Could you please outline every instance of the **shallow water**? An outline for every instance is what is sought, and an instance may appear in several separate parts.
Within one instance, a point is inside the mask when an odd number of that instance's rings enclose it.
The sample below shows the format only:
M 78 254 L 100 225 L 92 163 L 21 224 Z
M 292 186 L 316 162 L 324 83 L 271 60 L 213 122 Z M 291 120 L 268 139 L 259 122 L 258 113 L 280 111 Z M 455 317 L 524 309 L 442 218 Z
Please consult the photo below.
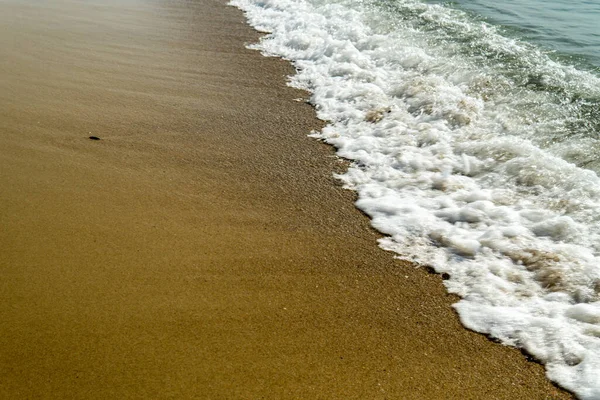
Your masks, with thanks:
M 600 3 L 596 1 L 575 0 L 577 1 L 557 0 L 544 1 L 538 0 L 509 0 L 500 2 L 488 0 L 457 0 L 452 2 L 432 1 L 432 3 L 445 4 L 449 6 L 469 10 L 484 18 L 491 23 L 504 25 L 509 33 L 511 32 L 562 54 L 573 62 L 585 64 L 590 63 L 600 67 Z
M 555 50 L 543 41 L 557 34 L 548 31 L 537 40 L 531 32 L 545 31 L 542 13 L 519 25 L 500 25 L 500 15 L 526 16 L 527 8 L 497 12 L 494 20 L 457 7 L 412 0 L 234 0 L 256 28 L 272 33 L 255 46 L 266 54 L 289 58 L 299 71 L 290 84 L 310 91 L 319 116 L 330 124 L 315 136 L 337 147 L 339 155 L 356 162 L 341 179 L 359 194 L 358 207 L 371 216 L 373 225 L 387 236 L 379 245 L 405 259 L 433 266 L 438 272 L 450 274 L 447 289 L 463 298 L 455 306 L 465 326 L 524 349 L 546 365 L 549 378 L 585 399 L 600 399 L 600 180 L 597 173 L 600 169 L 600 78 L 591 66 L 592 52 L 587 58 Z M 574 44 L 582 34 L 583 30 L 570 36 Z M 570 25 L 562 19 L 562 30 Z

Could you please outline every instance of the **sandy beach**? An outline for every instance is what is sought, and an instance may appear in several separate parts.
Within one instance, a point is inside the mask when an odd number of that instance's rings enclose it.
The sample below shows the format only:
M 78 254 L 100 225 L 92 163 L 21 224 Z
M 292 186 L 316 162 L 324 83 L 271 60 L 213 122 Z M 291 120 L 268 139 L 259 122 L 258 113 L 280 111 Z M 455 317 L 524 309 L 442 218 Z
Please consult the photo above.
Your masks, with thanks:
M 104 399 L 145 398 L 254 399 L 568 399 L 572 396 L 549 383 L 542 367 L 520 353 L 463 328 L 451 307 L 456 298 L 446 293 L 440 277 L 401 261 L 377 247 L 378 234 L 353 204 L 354 194 L 342 188 L 332 175 L 345 167 L 332 148 L 306 136 L 323 124 L 304 100 L 308 94 L 285 86 L 293 68 L 287 63 L 244 48 L 260 36 L 246 24 L 242 13 L 221 0 L 30 1 L 0 0 L 0 398 Z

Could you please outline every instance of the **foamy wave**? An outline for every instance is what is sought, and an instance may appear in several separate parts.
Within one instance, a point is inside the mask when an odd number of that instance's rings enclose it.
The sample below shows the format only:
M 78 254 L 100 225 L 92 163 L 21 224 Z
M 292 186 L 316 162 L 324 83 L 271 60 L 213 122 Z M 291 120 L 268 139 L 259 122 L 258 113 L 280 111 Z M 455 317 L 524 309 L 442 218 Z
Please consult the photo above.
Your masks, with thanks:
M 434 266 L 437 271 L 448 273 L 447 289 L 463 298 L 455 306 L 464 325 L 525 349 L 546 365 L 548 377 L 585 399 L 600 399 L 600 194 L 600 180 L 594 172 L 577 166 L 596 162 L 595 148 L 600 148 L 590 107 L 599 96 L 600 80 L 592 74 L 554 62 L 534 46 L 503 37 L 491 26 L 470 19 L 460 12 L 411 0 L 389 3 L 270 0 L 235 0 L 231 3 L 243 9 L 254 27 L 269 33 L 255 48 L 291 60 L 298 69 L 290 84 L 310 91 L 319 117 L 330 122 L 317 136 L 338 148 L 338 154 L 355 162 L 342 179 L 360 195 L 356 205 L 370 215 L 374 227 L 388 235 L 379 245 L 413 261 Z

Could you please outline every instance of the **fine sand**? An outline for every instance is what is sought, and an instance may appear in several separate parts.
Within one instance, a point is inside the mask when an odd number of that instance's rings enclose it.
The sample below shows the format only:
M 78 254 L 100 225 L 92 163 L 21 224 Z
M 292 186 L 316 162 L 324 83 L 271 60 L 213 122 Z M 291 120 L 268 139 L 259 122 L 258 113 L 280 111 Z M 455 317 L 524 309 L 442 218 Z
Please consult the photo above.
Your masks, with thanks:
M 310 106 L 294 100 L 308 95 L 285 86 L 286 76 L 294 72 L 288 63 L 244 48 L 260 36 L 245 24 L 242 13 L 219 0 L 57 0 L 49 2 L 0 0 L 0 399 L 113 399 L 136 398 L 269 399 L 563 399 L 571 397 L 545 380 L 543 367 L 527 360 L 518 350 L 504 347 L 462 327 L 450 305 L 457 299 L 445 293 L 440 277 L 400 261 L 377 247 L 378 234 L 369 228 L 369 220 L 353 207 L 353 194 L 341 188 L 332 175 L 345 167 L 329 147 L 306 136 L 321 125 Z

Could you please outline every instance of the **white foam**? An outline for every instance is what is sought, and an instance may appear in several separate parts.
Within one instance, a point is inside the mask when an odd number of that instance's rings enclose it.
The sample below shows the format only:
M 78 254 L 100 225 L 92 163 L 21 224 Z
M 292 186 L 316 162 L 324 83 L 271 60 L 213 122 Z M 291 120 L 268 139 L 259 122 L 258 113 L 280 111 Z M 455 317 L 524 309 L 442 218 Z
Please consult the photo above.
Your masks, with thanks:
M 591 74 L 553 62 L 537 48 L 500 35 L 493 27 L 473 21 L 456 11 L 411 0 L 399 0 L 384 7 L 370 1 L 298 0 L 235 0 L 231 3 L 243 9 L 253 27 L 271 33 L 254 46 L 267 55 L 281 56 L 292 61 L 299 71 L 290 81 L 293 86 L 309 90 L 319 117 L 330 122 L 317 136 L 338 148 L 338 154 L 355 162 L 341 179 L 360 195 L 356 205 L 372 218 L 372 225 L 388 236 L 379 245 L 407 259 L 432 266 L 439 272 L 448 272 L 447 289 L 463 298 L 455 306 L 464 325 L 525 349 L 546 365 L 548 377 L 585 399 L 600 399 L 600 178 L 593 172 L 571 163 L 597 140 L 580 126 L 583 103 L 576 99 L 599 96 L 600 80 Z

